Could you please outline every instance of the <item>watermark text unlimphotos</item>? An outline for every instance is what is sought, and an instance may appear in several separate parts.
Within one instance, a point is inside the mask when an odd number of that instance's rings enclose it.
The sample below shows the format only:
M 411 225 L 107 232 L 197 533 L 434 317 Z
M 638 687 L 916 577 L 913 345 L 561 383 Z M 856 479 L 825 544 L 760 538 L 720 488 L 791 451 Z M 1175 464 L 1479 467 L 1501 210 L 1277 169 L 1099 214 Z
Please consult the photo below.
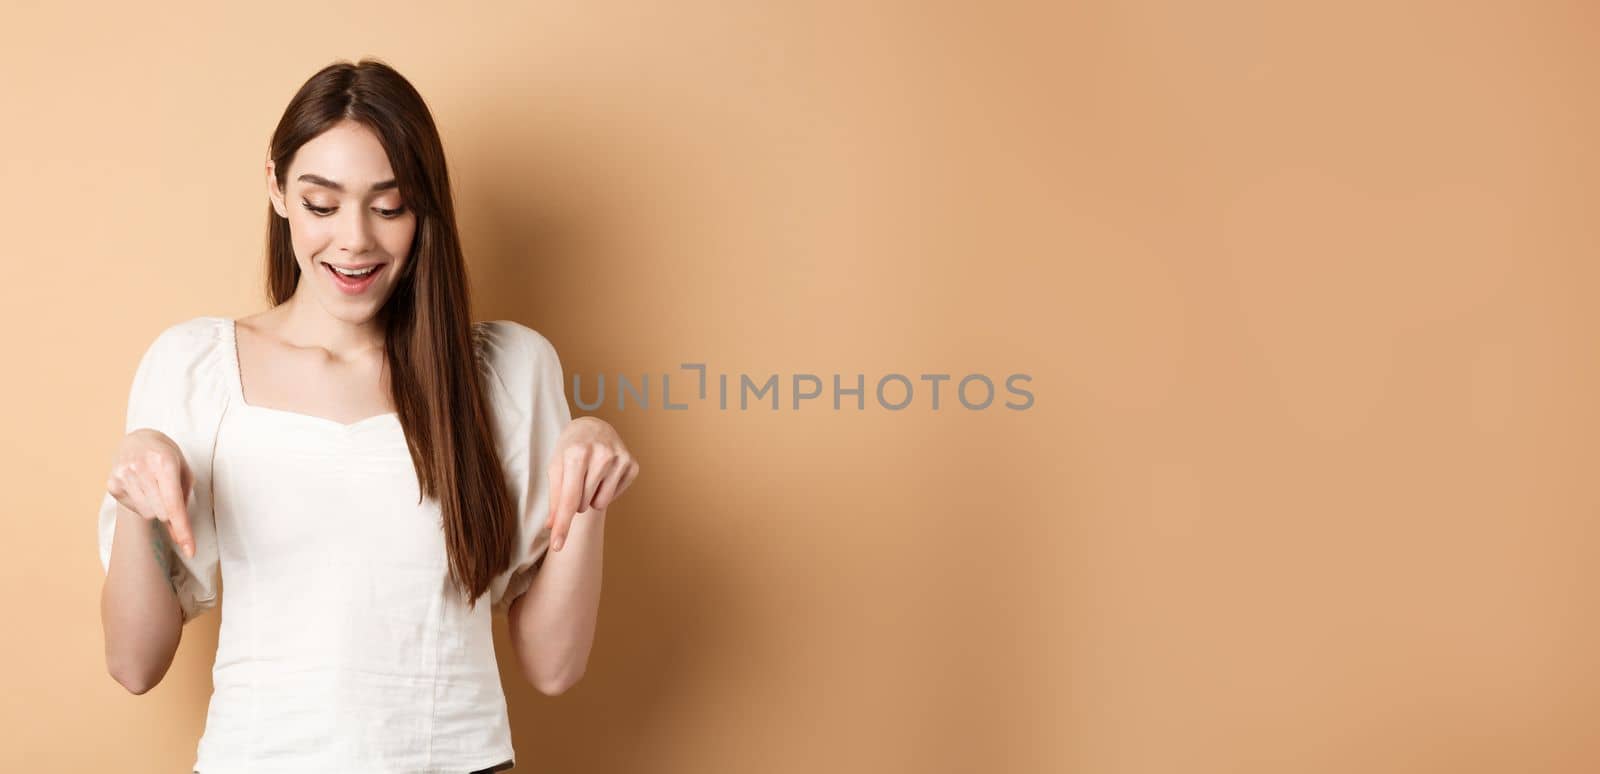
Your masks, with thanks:
M 706 363 L 682 363 L 679 367 L 686 372 L 696 399 L 680 394 L 677 398 L 690 402 L 674 402 L 669 372 L 660 374 L 659 409 L 684 411 L 695 405 L 708 405 L 714 390 L 717 410 L 728 410 L 732 401 L 739 410 L 822 410 L 831 398 L 832 410 L 865 410 L 870 396 L 883 410 L 898 411 L 914 406 L 940 411 L 949 406 L 975 411 L 1001 407 L 1016 411 L 1029 410 L 1034 404 L 1034 393 L 1018 385 L 1032 381 L 1028 373 L 1011 373 L 1002 380 L 1005 392 L 1021 400 L 998 402 L 996 381 L 981 373 L 967 374 L 958 379 L 947 373 L 919 374 L 914 378 L 898 373 L 884 374 L 869 388 L 866 374 L 831 374 L 831 391 L 822 377 L 808 373 L 794 373 L 785 379 L 774 373 L 753 377 L 749 374 L 715 374 L 715 387 L 711 385 Z M 612 384 L 616 410 L 625 410 L 631 406 L 647 410 L 657 406 L 651 402 L 651 374 L 640 374 L 637 381 L 619 373 Z M 571 386 L 575 405 L 582 411 L 592 411 L 608 403 L 608 380 L 603 372 L 596 377 L 591 396 L 587 395 L 582 374 L 573 374 Z

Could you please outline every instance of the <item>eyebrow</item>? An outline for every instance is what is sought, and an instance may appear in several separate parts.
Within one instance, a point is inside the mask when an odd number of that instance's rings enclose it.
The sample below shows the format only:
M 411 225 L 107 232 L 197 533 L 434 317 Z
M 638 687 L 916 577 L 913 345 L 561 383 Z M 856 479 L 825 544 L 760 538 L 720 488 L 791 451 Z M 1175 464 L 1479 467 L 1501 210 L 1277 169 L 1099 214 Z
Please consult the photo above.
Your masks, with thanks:
M 297 180 L 341 191 L 345 191 L 344 185 L 315 174 L 307 173 L 299 176 Z M 370 191 L 379 191 L 397 188 L 397 180 L 391 179 L 374 184 Z

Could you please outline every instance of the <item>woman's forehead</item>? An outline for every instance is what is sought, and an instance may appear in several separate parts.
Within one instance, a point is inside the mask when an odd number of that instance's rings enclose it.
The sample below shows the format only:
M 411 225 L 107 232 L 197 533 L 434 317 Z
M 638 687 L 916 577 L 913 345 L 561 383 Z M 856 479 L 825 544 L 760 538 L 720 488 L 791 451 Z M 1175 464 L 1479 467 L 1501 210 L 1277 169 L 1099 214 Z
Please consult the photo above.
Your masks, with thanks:
M 307 142 L 296 153 L 290 170 L 292 178 L 301 182 L 356 193 L 370 191 L 374 185 L 392 183 L 394 176 L 387 154 L 379 138 L 370 129 L 352 122 L 342 122 Z M 304 176 L 312 179 L 300 180 Z

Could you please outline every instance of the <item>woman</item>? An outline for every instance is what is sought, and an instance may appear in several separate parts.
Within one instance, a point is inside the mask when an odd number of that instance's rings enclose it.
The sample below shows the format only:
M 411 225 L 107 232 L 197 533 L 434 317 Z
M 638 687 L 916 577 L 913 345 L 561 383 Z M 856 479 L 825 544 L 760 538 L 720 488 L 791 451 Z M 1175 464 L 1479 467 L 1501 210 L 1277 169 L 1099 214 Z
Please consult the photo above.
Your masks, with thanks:
M 570 418 L 557 352 L 543 335 L 511 321 L 471 322 L 465 273 L 441 142 L 427 106 L 408 80 L 378 60 L 327 66 L 293 97 L 272 138 L 265 172 L 268 192 L 267 276 L 271 308 L 246 318 L 196 317 L 164 329 L 143 355 L 133 379 L 126 425 L 99 514 L 100 555 L 106 574 L 101 605 L 109 672 L 136 694 L 158 683 L 170 665 L 184 625 L 217 604 L 220 578 L 226 586 L 211 699 L 194 771 L 489 772 L 513 768 L 515 758 L 492 638 L 491 611 L 505 614 L 521 672 L 545 694 L 561 693 L 583 674 L 597 619 L 605 509 L 631 484 L 640 469 L 611 426 L 595 418 Z

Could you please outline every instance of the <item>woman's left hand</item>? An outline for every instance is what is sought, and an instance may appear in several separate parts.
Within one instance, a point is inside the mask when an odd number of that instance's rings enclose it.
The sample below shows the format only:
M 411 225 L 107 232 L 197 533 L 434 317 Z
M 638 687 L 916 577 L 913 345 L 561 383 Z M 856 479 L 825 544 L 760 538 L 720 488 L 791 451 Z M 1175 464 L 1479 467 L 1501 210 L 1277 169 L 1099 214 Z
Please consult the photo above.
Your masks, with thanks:
M 573 420 L 562 432 L 547 470 L 550 486 L 550 513 L 544 526 L 552 530 L 550 545 L 552 550 L 560 551 L 575 515 L 589 509 L 604 510 L 622 494 L 638 475 L 640 467 L 611 425 L 597 417 L 585 416 Z

